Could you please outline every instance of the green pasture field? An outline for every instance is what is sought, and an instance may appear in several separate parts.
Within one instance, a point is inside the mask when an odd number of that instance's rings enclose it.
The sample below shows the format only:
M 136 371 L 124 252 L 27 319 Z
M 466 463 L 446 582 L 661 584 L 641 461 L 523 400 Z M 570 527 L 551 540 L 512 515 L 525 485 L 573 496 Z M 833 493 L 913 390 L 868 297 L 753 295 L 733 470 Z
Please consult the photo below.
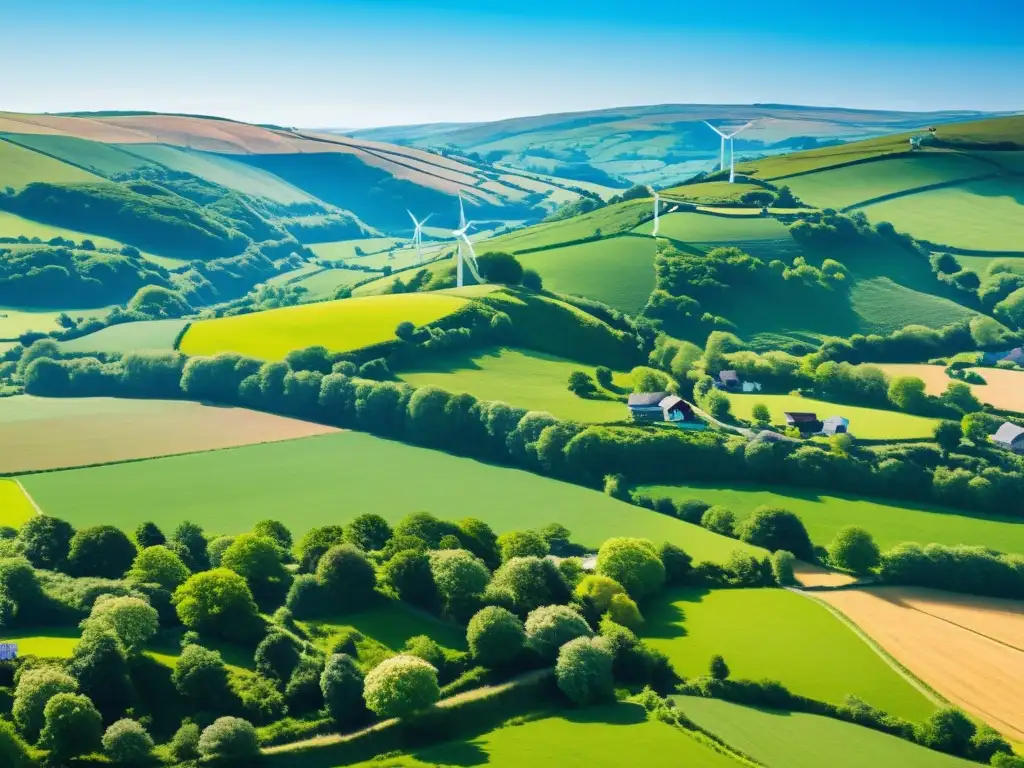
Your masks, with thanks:
M 872 222 L 889 221 L 898 230 L 939 245 L 972 250 L 1005 251 L 1024 251 L 1024 180 L 1018 177 L 1003 177 L 995 179 L 963 183 L 956 186 L 929 191 L 908 197 L 890 200 L 861 208 Z
M 469 741 L 452 742 L 419 750 L 410 755 L 384 757 L 357 764 L 352 768 L 428 768 L 442 766 L 486 765 L 495 768 L 520 768 L 525 765 L 540 768 L 617 768 L 642 765 L 646 768 L 675 768 L 680 765 L 704 768 L 738 768 L 741 764 L 732 758 L 712 749 L 681 730 L 648 717 L 643 708 L 636 704 L 619 703 L 611 705 L 567 711 L 521 724 L 504 726 Z M 301 757 L 296 757 L 296 766 L 303 765 Z
M 84 239 L 90 239 L 97 247 L 121 249 L 122 244 L 112 239 L 50 225 L 30 220 L 9 212 L 0 210 L 0 237 L 17 237 L 24 236 L 31 239 L 37 237 L 44 241 L 57 237 L 62 237 L 80 243 Z M 1 243 L 0 247 L 10 247 Z
M 981 279 L 983 284 L 990 282 L 995 275 L 1003 272 L 1007 273 L 1024 275 L 1024 257 L 1018 256 L 995 254 L 991 256 L 971 256 L 956 254 L 955 257 L 963 269 L 968 269 L 976 272 Z
M 861 768 L 868 766 L 910 768 L 964 768 L 977 764 L 919 746 L 911 742 L 857 725 L 825 717 L 795 712 L 776 711 L 743 706 L 720 700 L 675 695 L 675 704 L 688 718 L 732 747 L 752 757 L 768 768 Z
M 33 182 L 63 183 L 72 182 L 96 182 L 102 179 L 89 172 L 6 140 L 4 135 L 0 135 L 0 189 L 11 187 L 18 190 Z M 5 234 L 1 229 L 0 234 Z
M 594 236 L 597 229 L 605 236 L 634 229 L 644 218 L 653 215 L 653 201 L 640 199 L 602 208 L 590 213 L 564 220 L 536 225 L 488 240 L 486 250 L 501 250 L 515 253 L 577 241 Z
M 65 312 L 74 318 L 83 317 L 105 317 L 114 307 L 78 309 L 44 309 L 0 307 L 0 338 L 11 339 L 16 339 L 22 334 L 29 331 L 48 332 L 59 329 L 56 320 L 61 313 Z
M 160 320 L 139 321 L 109 326 L 93 333 L 68 341 L 60 342 L 61 348 L 67 352 L 98 352 L 121 353 L 137 351 L 171 351 L 174 347 L 174 343 L 181 331 L 190 322 L 182 319 L 164 319 Z
M 363 512 L 378 512 L 394 523 L 411 512 L 426 511 L 455 521 L 468 516 L 480 517 L 498 532 L 542 527 L 556 521 L 566 525 L 581 544 L 594 548 L 612 536 L 630 535 L 679 544 L 697 560 L 725 560 L 734 550 L 751 548 L 676 519 L 616 501 L 603 493 L 521 471 L 482 463 L 357 432 L 341 432 L 324 436 L 78 470 L 43 473 L 21 477 L 27 490 L 46 513 L 66 519 L 78 527 L 107 522 L 131 531 L 142 521 L 151 520 L 169 531 L 183 520 L 195 520 L 212 533 L 233 534 L 248 531 L 255 522 L 270 517 L 281 519 L 297 538 L 313 526 L 344 523 Z
M 332 299 L 337 288 L 341 286 L 351 286 L 374 275 L 361 270 L 343 269 L 329 269 L 309 276 L 295 282 L 295 286 L 305 288 L 308 292 L 303 300 L 311 300 Z
M 186 172 L 220 185 L 256 197 L 264 198 L 286 205 L 307 202 L 315 198 L 267 171 L 229 158 L 223 155 L 178 147 L 155 144 L 128 144 L 118 146 L 125 151 L 178 171 Z
M 993 174 L 997 170 L 990 164 L 965 155 L 943 152 L 920 152 L 909 156 L 893 157 L 885 160 L 829 170 L 793 178 L 786 181 L 795 195 L 805 203 L 824 208 L 842 209 L 890 194 L 909 192 L 917 188 L 936 184 L 954 182 Z
M 657 246 L 653 238 L 626 235 L 526 254 L 517 257 L 524 267 L 535 269 L 543 279 L 545 288 L 558 292 L 579 295 L 598 300 L 624 312 L 635 314 L 642 309 L 655 286 L 654 258 Z
M 623 190 L 591 182 L 567 179 L 533 171 L 527 171 L 517 167 L 500 164 L 493 166 L 497 169 L 503 169 L 513 172 L 513 175 L 526 176 L 535 180 L 543 182 L 557 188 L 563 188 L 567 186 L 574 186 L 594 193 L 606 200 L 615 195 L 620 194 Z M 485 151 L 481 146 L 478 151 Z
M 385 251 L 362 257 L 355 257 L 349 260 L 352 264 L 373 269 L 382 269 L 389 266 L 392 270 L 401 270 L 418 264 L 417 258 L 422 258 L 424 266 L 429 262 L 439 258 L 443 254 L 455 254 L 455 244 L 450 241 L 441 243 L 433 242 L 425 242 L 418 257 L 415 248 L 411 247 L 399 248 L 390 252 Z M 482 253 L 480 247 L 476 245 L 475 250 L 477 254 Z
M 1024 151 L 973 151 L 972 155 L 985 159 L 1015 173 L 1024 173 Z
M 740 181 L 733 183 L 726 181 L 713 181 L 677 186 L 660 193 L 664 196 L 670 196 L 674 199 L 678 199 L 696 202 L 706 202 L 713 203 L 718 202 L 737 201 L 744 193 L 763 189 L 757 185 Z
M 978 313 L 946 297 L 938 296 L 921 289 L 909 286 L 901 280 L 883 276 L 860 276 L 854 271 L 849 296 L 850 309 L 858 319 L 857 325 L 859 332 L 884 334 L 899 330 L 912 323 L 938 329 L 953 323 L 973 318 Z
M 153 164 L 145 158 L 130 154 L 113 145 L 70 136 L 39 134 L 7 134 L 8 139 L 28 148 L 47 154 L 74 165 L 84 167 L 100 175 L 108 178 L 114 174 L 130 172 Z
M 849 432 L 855 437 L 866 439 L 930 439 L 939 420 L 900 412 L 844 405 L 791 395 L 770 395 L 758 393 L 742 394 L 729 393 L 733 415 L 748 422 L 752 419 L 751 412 L 754 405 L 760 403 L 767 405 L 772 415 L 772 425 L 785 425 L 784 413 L 793 411 L 816 412 L 820 420 L 835 416 L 842 416 L 850 420 Z
M 686 243 L 698 243 L 736 245 L 742 249 L 745 241 L 776 240 L 791 240 L 786 225 L 771 217 L 748 218 L 744 217 L 725 217 L 689 212 L 676 212 L 660 216 L 659 236 Z M 653 229 L 653 222 L 648 222 L 634 229 L 636 233 L 649 235 Z
M 36 510 L 31 501 L 25 494 L 18 482 L 8 479 L 0 479 L 0 526 L 7 526 L 17 528 L 36 514 Z
M 786 179 L 783 183 L 789 184 L 788 176 L 829 168 L 835 166 L 896 153 L 909 153 L 909 139 L 912 133 L 907 133 L 881 137 L 839 145 L 786 154 L 769 156 L 737 165 L 737 172 L 766 180 Z
M 356 254 L 355 248 L 361 248 L 363 253 L 368 255 L 385 251 L 405 241 L 398 238 L 388 237 L 338 241 L 314 244 L 309 246 L 317 256 L 323 259 L 332 261 L 364 258 Z
M 0 642 L 11 642 L 17 644 L 19 655 L 24 657 L 31 655 L 47 658 L 70 658 L 74 648 L 78 643 L 80 638 L 80 630 L 76 627 L 60 627 L 56 628 L 6 629 L 0 627 Z
M 679 674 L 685 677 L 706 674 L 712 655 L 723 655 L 734 679 L 777 679 L 794 693 L 838 704 L 851 693 L 890 713 L 916 722 L 925 719 L 936 706 L 894 669 L 856 633 L 821 604 L 801 594 L 781 589 L 733 589 L 709 590 L 689 588 L 665 591 L 642 605 L 645 622 L 640 634 L 655 648 L 667 654 Z
M 300 267 L 274 276 L 265 281 L 269 285 L 281 285 L 286 284 L 302 276 L 310 274 L 324 269 L 321 265 L 315 263 L 307 262 Z
M 841 528 L 853 524 L 867 529 L 883 551 L 902 542 L 937 543 L 953 546 L 962 544 L 988 547 L 999 551 L 1024 555 L 1024 522 L 1020 518 L 970 515 L 931 505 L 919 505 L 909 502 L 890 502 L 843 494 L 825 494 L 813 490 L 784 487 L 772 490 L 749 486 L 691 484 L 642 486 L 638 491 L 656 498 L 666 496 L 679 501 L 692 498 L 731 509 L 739 520 L 745 519 L 755 508 L 765 505 L 788 509 L 801 517 L 814 544 L 827 546 Z
M 433 322 L 458 310 L 466 304 L 467 299 L 453 292 L 434 292 L 365 297 L 295 306 L 243 315 L 194 322 L 181 341 L 180 348 L 185 352 L 194 355 L 212 355 L 221 352 L 233 352 L 265 360 L 282 360 L 290 351 L 320 344 L 334 352 L 343 352 L 394 339 L 396 325 L 407 320 L 418 326 Z
M 492 348 L 487 350 L 451 354 L 435 360 L 427 367 L 400 372 L 400 378 L 416 387 L 434 386 L 453 393 L 467 392 L 482 400 L 500 401 L 531 410 L 546 411 L 560 419 L 590 423 L 620 421 L 629 416 L 624 403 L 608 399 L 584 399 L 570 392 L 566 385 L 571 372 L 581 370 L 594 375 L 594 367 L 537 352 L 505 348 Z M 613 393 L 605 393 L 605 397 L 614 397 Z

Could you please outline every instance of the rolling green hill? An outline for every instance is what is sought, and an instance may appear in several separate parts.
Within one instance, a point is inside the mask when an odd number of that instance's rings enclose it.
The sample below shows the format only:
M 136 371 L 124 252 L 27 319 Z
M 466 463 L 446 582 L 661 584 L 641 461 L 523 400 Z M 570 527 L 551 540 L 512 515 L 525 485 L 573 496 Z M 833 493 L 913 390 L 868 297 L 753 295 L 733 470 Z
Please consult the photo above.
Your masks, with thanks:
M 66 164 L 58 160 L 22 147 L 6 139 L 0 134 L 0 190 L 9 187 L 16 191 L 33 182 L 87 182 L 100 180 L 98 176 L 80 168 Z

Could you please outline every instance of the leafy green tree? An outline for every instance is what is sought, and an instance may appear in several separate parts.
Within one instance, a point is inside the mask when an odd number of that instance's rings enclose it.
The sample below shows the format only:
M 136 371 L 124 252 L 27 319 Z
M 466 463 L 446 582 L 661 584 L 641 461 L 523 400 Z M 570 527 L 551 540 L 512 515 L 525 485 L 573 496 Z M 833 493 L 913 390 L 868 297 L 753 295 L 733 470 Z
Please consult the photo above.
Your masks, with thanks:
M 794 573 L 795 556 L 787 550 L 778 550 L 772 554 L 771 561 L 773 574 L 778 585 L 783 586 L 792 586 L 796 584 L 796 579 Z
M 184 722 L 172 738 L 168 748 L 169 755 L 174 762 L 182 763 L 199 759 L 198 747 L 201 731 L 198 725 L 191 722 Z
M 592 611 L 595 617 L 599 617 L 608 611 L 613 597 L 617 594 L 626 594 L 624 587 L 612 578 L 598 574 L 592 574 L 584 577 L 576 587 L 574 591 L 575 598 Z
M 620 625 L 635 630 L 639 629 L 644 620 L 635 601 L 626 594 L 618 594 L 612 596 L 609 604 L 608 615 L 611 620 Z
M 230 692 L 227 669 L 219 652 L 207 649 L 199 645 L 191 644 L 184 648 L 176 661 L 172 676 L 172 680 L 179 693 L 185 698 L 198 705 L 204 704 L 216 706 L 230 699 Z
M 442 520 L 426 512 L 417 512 L 404 517 L 395 527 L 394 536 L 414 536 L 423 540 L 432 548 L 437 548 L 442 537 L 447 534 L 458 535 L 459 531 L 457 526 Z
M 528 268 L 523 271 L 522 283 L 523 287 L 527 288 L 538 293 L 543 290 L 543 281 L 541 276 L 535 269 Z
M 295 619 L 303 620 L 313 618 L 321 614 L 325 606 L 325 593 L 323 587 L 313 574 L 300 574 L 293 579 L 284 605 L 293 615 Z
M 207 552 L 208 542 L 201 527 L 188 521 L 183 521 L 174 531 L 171 538 L 172 548 L 181 558 L 188 568 L 193 572 L 204 570 L 209 567 Z
M 136 766 L 146 764 L 150 760 L 154 746 L 153 740 L 143 726 L 137 721 L 130 719 L 122 719 L 112 724 L 106 731 L 102 738 L 103 752 L 114 765 Z
M 963 437 L 963 432 L 960 423 L 953 421 L 941 421 L 935 427 L 933 431 L 933 435 L 936 442 L 946 455 L 958 448 Z
M 83 622 L 83 627 L 114 631 L 113 632 L 129 654 L 140 652 L 159 630 L 158 612 L 147 601 L 137 597 L 125 596 L 102 595 L 95 601 L 89 617 Z
M 59 693 L 75 693 L 79 690 L 77 680 L 61 670 L 51 667 L 40 667 L 32 669 L 25 669 L 20 675 L 14 694 L 12 713 L 13 720 L 23 735 L 30 741 L 36 740 L 44 724 L 44 710 L 48 701 Z
M 922 412 L 927 404 L 927 397 L 925 384 L 920 378 L 906 376 L 902 377 L 896 377 L 891 381 L 888 393 L 890 401 L 900 409 L 912 413 Z
M 211 567 L 216 568 L 221 567 L 224 553 L 235 541 L 237 536 L 223 535 L 214 538 L 210 540 L 207 546 L 207 556 Z
M 782 549 L 792 552 L 797 558 L 810 562 L 814 560 L 813 547 L 803 523 L 797 515 L 785 509 L 766 506 L 762 506 L 755 509 L 751 514 L 739 527 L 739 538 L 743 541 L 767 549 L 772 552 Z
M 614 700 L 613 655 L 602 638 L 578 637 L 565 643 L 558 651 L 555 673 L 558 688 L 576 705 L 585 705 Z
M 724 507 L 716 505 L 706 509 L 702 514 L 700 520 L 700 525 L 708 530 L 721 535 L 731 537 L 735 537 L 735 516 L 732 511 Z
M 376 574 L 374 567 L 360 549 L 350 544 L 342 544 L 331 548 L 320 560 L 316 573 L 318 581 L 323 585 L 328 605 L 333 609 L 347 611 L 357 610 L 368 605 L 375 596 Z
M 596 380 L 600 386 L 606 389 L 611 389 L 613 385 L 613 373 L 611 369 L 605 366 L 598 366 L 595 371 L 595 376 Z
M 257 672 L 268 678 L 278 680 L 282 685 L 288 681 L 299 662 L 301 657 L 301 648 L 297 641 L 290 635 L 282 632 L 272 631 L 259 644 L 256 649 L 254 658 Z
M 174 590 L 189 578 L 190 572 L 180 558 L 165 546 L 161 545 L 154 545 L 145 548 L 138 552 L 126 576 L 128 580 L 140 583 L 149 583 L 158 584 L 165 589 Z
M 587 397 L 592 395 L 597 391 L 597 387 L 592 377 L 587 372 L 578 370 L 570 373 L 568 380 L 568 390 L 579 397 Z
M 477 259 L 481 273 L 488 282 L 510 285 L 518 285 L 523 282 L 524 271 L 522 266 L 515 256 L 505 252 L 495 251 L 481 254 Z
M 962 431 L 964 437 L 977 445 L 985 445 L 992 431 L 990 427 L 990 416 L 980 413 L 968 413 L 963 418 L 961 423 Z
M 18 737 L 12 725 L 6 721 L 0 720 L 0 764 L 8 768 L 29 768 L 30 764 L 27 749 Z
M 261 623 L 257 607 L 246 581 L 236 573 L 226 568 L 220 568 L 193 575 L 175 591 L 173 600 L 180 620 L 187 628 L 202 633 L 209 633 L 227 640 L 245 640 L 258 630 Z
M 95 576 L 114 579 L 121 578 L 130 567 L 137 553 L 135 546 L 127 536 L 118 528 L 108 525 L 101 525 L 77 531 L 71 540 L 68 558 L 68 570 L 75 576 Z
M 497 667 L 514 659 L 524 648 L 526 640 L 525 629 L 522 621 L 508 610 L 497 606 L 487 606 L 476 613 L 470 621 L 467 630 L 467 643 L 474 660 L 487 667 Z
M 258 536 L 264 536 L 269 538 L 276 542 L 281 549 L 286 552 L 290 552 L 293 544 L 293 540 L 292 535 L 288 528 L 282 522 L 271 519 L 267 519 L 256 523 L 252 529 L 252 533 Z
M 567 557 L 561 559 L 557 565 L 557 569 L 566 585 L 570 590 L 574 589 L 587 574 L 582 565 L 582 558 L 578 557 Z
M 49 700 L 44 710 L 45 723 L 40 738 L 40 746 L 50 751 L 50 761 L 59 764 L 75 757 L 99 751 L 102 746 L 102 716 L 87 696 L 70 693 L 59 693 Z
M 320 558 L 331 548 L 345 541 L 343 526 L 335 525 L 328 525 L 310 529 L 302 538 L 297 547 L 297 558 L 301 573 L 314 573 Z
M 437 669 L 416 656 L 400 655 L 383 661 L 365 676 L 363 697 L 368 708 L 382 718 L 401 717 L 431 706 L 438 700 L 440 693 L 437 678 Z
M 965 756 L 970 754 L 971 742 L 976 732 L 976 726 L 964 712 L 954 707 L 943 707 L 931 714 L 926 720 L 915 727 L 915 734 L 917 741 L 928 748 L 954 755 Z
M 665 568 L 667 584 L 675 586 L 685 584 L 689 579 L 692 572 L 692 558 L 681 548 L 669 542 L 664 542 L 658 549 L 658 554 Z
M 544 659 L 553 660 L 557 657 L 558 649 L 567 642 L 578 637 L 590 637 L 593 633 L 586 621 L 581 615 L 568 606 L 554 605 L 537 608 L 532 611 L 527 618 L 525 625 L 528 645 Z
M 760 425 L 769 425 L 771 422 L 771 414 L 769 408 L 763 403 L 756 403 L 752 408 L 752 419 L 755 424 Z
M 500 562 L 500 555 L 497 543 L 497 536 L 489 525 L 477 518 L 465 518 L 458 523 L 458 536 L 464 547 L 485 562 L 489 568 L 496 568 Z
M 535 531 L 511 531 L 498 536 L 497 542 L 501 555 L 502 562 L 506 562 L 515 557 L 544 557 L 550 553 L 550 546 L 547 540 L 539 533 Z
M 136 528 L 135 535 L 135 542 L 140 549 L 156 546 L 160 546 L 166 544 L 166 537 L 157 525 L 152 522 L 144 522 Z
M 385 563 L 382 569 L 384 581 L 391 587 L 404 602 L 429 610 L 437 610 L 440 606 L 440 598 L 431 568 L 430 558 L 426 552 L 414 550 L 405 550 L 397 554 Z
M 365 719 L 367 712 L 363 698 L 364 680 L 363 674 L 354 659 L 346 654 L 334 654 L 328 659 L 320 680 L 321 691 L 329 716 L 341 727 L 351 726 L 361 722 Z
M 979 399 L 976 397 L 971 387 L 967 383 L 956 381 L 950 381 L 945 391 L 940 399 L 944 402 L 966 413 L 972 413 L 981 411 L 983 406 Z
M 525 615 L 536 608 L 545 605 L 567 603 L 570 597 L 570 590 L 557 566 L 551 560 L 532 557 L 514 558 L 502 565 L 494 574 L 487 595 L 520 615 Z
M 79 691 L 88 697 L 108 720 L 122 715 L 135 702 L 135 691 L 130 676 L 124 647 L 115 633 L 101 625 L 91 627 L 87 625 L 82 637 L 73 650 L 71 659 L 67 667 L 69 672 L 78 682 Z
M 869 532 L 862 528 L 854 526 L 847 526 L 838 531 L 828 548 L 830 563 L 836 567 L 850 571 L 858 575 L 867 575 L 880 564 L 881 558 L 879 549 Z
M 278 605 L 285 599 L 292 578 L 282 562 L 282 551 L 275 539 L 255 534 L 242 534 L 225 550 L 221 558 L 221 567 L 233 571 L 244 578 L 257 603 L 264 606 Z
M 208 762 L 218 762 L 235 763 L 241 765 L 252 765 L 260 756 L 260 749 L 256 731 L 252 724 L 246 720 L 235 717 L 221 717 L 203 731 L 198 744 L 198 752 L 202 759 Z
M 711 659 L 709 665 L 709 674 L 713 679 L 722 681 L 727 679 L 730 674 L 730 670 L 723 657 L 716 654 Z
M 613 579 L 622 585 L 632 598 L 639 600 L 658 591 L 664 586 L 666 579 L 665 567 L 652 543 L 644 539 L 621 537 L 607 540 L 598 550 L 596 572 Z
M 445 610 L 452 615 L 460 616 L 469 611 L 475 610 L 491 578 L 490 572 L 481 560 L 466 550 L 443 550 L 429 553 L 431 573 Z
M 63 566 L 67 559 L 70 550 L 71 540 L 75 532 L 73 527 L 65 521 L 45 515 L 35 515 L 22 525 L 18 537 L 24 548 L 24 555 L 36 568 L 56 570 Z
M 393 534 L 391 527 L 383 517 L 375 513 L 365 513 L 355 517 L 344 529 L 344 539 L 367 551 L 376 551 L 382 549 Z

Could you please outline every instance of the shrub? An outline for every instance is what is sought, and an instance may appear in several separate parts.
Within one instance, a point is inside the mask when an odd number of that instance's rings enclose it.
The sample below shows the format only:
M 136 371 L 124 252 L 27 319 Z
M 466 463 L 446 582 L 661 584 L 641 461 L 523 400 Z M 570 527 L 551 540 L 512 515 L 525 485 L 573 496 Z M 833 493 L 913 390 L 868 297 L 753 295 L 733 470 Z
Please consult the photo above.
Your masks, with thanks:
M 556 566 L 558 570 L 568 588 L 574 589 L 587 574 L 583 567 L 581 558 L 577 557 L 567 557 L 561 559 Z
M 550 546 L 548 542 L 540 533 L 533 531 L 511 531 L 503 534 L 497 538 L 497 544 L 500 550 L 502 562 L 506 562 L 514 557 L 545 557 L 550 552 Z
M 557 657 L 558 649 L 568 641 L 580 637 L 590 637 L 593 633 L 584 618 L 567 606 L 554 605 L 540 607 L 530 612 L 525 624 L 528 645 L 543 658 L 550 661 Z
M 79 530 L 71 539 L 68 557 L 68 568 L 70 573 L 77 576 L 92 576 L 115 579 L 121 578 L 132 564 L 137 552 L 134 545 L 124 532 L 114 526 L 102 525 Z
M 142 522 L 136 529 L 134 536 L 137 546 L 141 549 L 156 546 L 160 546 L 166 544 L 166 537 L 157 525 L 152 522 Z
M 0 764 L 8 768 L 28 768 L 30 764 L 27 750 L 18 737 L 10 723 L 0 720 Z
M 713 679 L 721 681 L 727 679 L 730 674 L 730 670 L 723 657 L 716 654 L 711 659 L 709 665 L 709 674 Z
M 362 721 L 366 715 L 366 707 L 363 699 L 364 681 L 363 675 L 354 659 L 346 654 L 334 654 L 328 659 L 320 680 L 321 692 L 329 715 L 340 727 L 349 726 Z
M 406 550 L 398 553 L 384 564 L 382 570 L 384 579 L 404 602 L 429 610 L 437 610 L 441 604 L 431 567 L 430 557 L 424 551 Z
M 261 624 L 256 604 L 245 579 L 225 567 L 195 574 L 176 590 L 173 598 L 179 619 L 188 628 L 201 633 L 209 633 L 227 640 L 247 640 L 258 630 Z
M 360 549 L 350 544 L 342 544 L 333 547 L 324 554 L 317 567 L 317 579 L 324 586 L 327 601 L 332 609 L 346 611 L 358 610 L 368 605 L 375 595 L 376 579 L 375 569 Z
M 570 597 L 570 591 L 557 566 L 549 560 L 533 557 L 513 558 L 503 565 L 494 573 L 487 595 L 519 614 L 524 615 L 543 605 L 567 603 Z
M 508 610 L 497 606 L 488 606 L 476 613 L 470 621 L 467 630 L 467 643 L 474 660 L 488 667 L 496 667 L 511 661 L 521 652 L 526 642 L 525 628 L 522 621 Z
M 102 716 L 87 696 L 70 693 L 59 693 L 51 698 L 44 709 L 45 724 L 40 737 L 40 746 L 50 751 L 50 760 L 58 764 L 71 758 L 99 751 L 102 745 Z
M 130 654 L 138 652 L 153 638 L 159 628 L 158 612 L 146 601 L 138 597 L 102 595 L 94 604 L 89 617 L 83 623 L 83 627 L 93 627 L 112 630 Z
M 153 583 L 158 584 L 165 589 L 174 590 L 189 578 L 190 572 L 178 556 L 165 546 L 161 545 L 153 545 L 145 548 L 138 552 L 126 576 L 128 580 L 143 583 Z
M 182 521 L 172 534 L 171 540 L 172 544 L 171 548 L 182 560 L 193 573 L 209 568 L 207 553 L 208 542 L 201 527 L 189 521 Z
M 712 506 L 704 511 L 700 519 L 700 525 L 706 529 L 724 536 L 735 537 L 735 516 L 730 509 L 720 506 Z
M 558 687 L 576 705 L 585 705 L 611 700 L 614 696 L 613 655 L 608 649 L 601 638 L 579 637 L 566 643 L 559 649 L 555 670 L 555 674 Z
M 35 741 L 44 725 L 44 709 L 49 700 L 59 693 L 75 693 L 78 689 L 78 682 L 65 672 L 54 667 L 40 667 L 24 670 L 20 675 L 14 694 L 12 717 L 22 734 L 30 741 Z
M 967 715 L 955 707 L 945 707 L 934 712 L 922 723 L 914 729 L 917 741 L 928 748 L 954 755 L 968 756 L 972 740 L 977 728 Z
M 675 508 L 675 516 L 684 521 L 693 524 L 702 525 L 702 516 L 712 506 L 705 502 L 697 499 L 687 499 L 678 503 Z
M 18 538 L 24 546 L 24 554 L 34 567 L 50 570 L 56 570 L 63 566 L 69 555 L 71 540 L 75 532 L 70 523 L 45 515 L 36 515 L 29 519 L 19 530 Z
M 153 740 L 142 725 L 133 719 L 122 719 L 112 724 L 106 731 L 102 738 L 103 750 L 108 759 L 115 764 L 126 765 L 137 765 L 144 764 L 150 759 L 154 745 Z
M 221 717 L 203 731 L 198 743 L 198 753 L 204 760 L 213 761 L 237 762 L 243 764 L 250 764 L 259 757 L 260 751 L 256 731 L 252 724 L 243 719 L 235 717 Z
M 500 556 L 497 543 L 497 537 L 489 525 L 480 520 L 473 518 L 465 518 L 458 523 L 458 536 L 464 547 L 482 560 L 491 568 L 496 568 L 500 562 Z
M 285 689 L 285 698 L 289 714 L 293 716 L 304 714 L 322 709 L 324 705 L 324 700 L 320 685 L 323 672 L 325 668 L 325 662 L 322 656 L 304 655 L 294 669 Z
M 433 579 L 446 611 L 454 615 L 460 615 L 468 610 L 475 609 L 491 578 L 490 572 L 481 560 L 465 550 L 443 550 L 430 553 L 429 558 Z
M 121 715 L 134 700 L 135 692 L 129 673 L 123 645 L 113 632 L 102 627 L 86 627 L 81 639 L 73 650 L 67 669 L 78 682 L 80 692 L 90 698 L 92 702 L 108 720 Z
M 785 509 L 763 506 L 755 509 L 752 513 L 739 527 L 739 538 L 748 543 L 765 548 L 772 552 L 782 549 L 792 552 L 797 558 L 810 562 L 814 559 L 813 546 L 800 518 L 793 513 Z
M 290 586 L 291 578 L 282 561 L 282 551 L 276 539 L 265 536 L 250 533 L 239 535 L 221 555 L 221 567 L 233 571 L 244 578 L 257 603 L 265 607 L 281 604 L 284 599 Z
M 315 571 L 320 559 L 328 550 L 344 541 L 344 532 L 342 526 L 334 525 L 311 528 L 302 538 L 298 544 L 296 558 L 298 562 L 300 571 L 304 573 L 311 573 Z
M 384 518 L 374 513 L 365 513 L 356 517 L 346 526 L 344 531 L 345 539 L 366 551 L 374 551 L 382 549 L 394 533 Z
M 172 760 L 182 763 L 198 759 L 199 755 L 198 747 L 201 733 L 199 726 L 190 722 L 184 722 L 171 739 L 168 749 L 169 754 Z
M 622 537 L 609 539 L 599 549 L 597 559 L 597 572 L 613 579 L 622 585 L 632 598 L 638 600 L 658 591 L 664 586 L 666 579 L 666 570 L 653 544 L 643 539 Z
M 207 649 L 197 644 L 191 644 L 184 647 L 176 662 L 172 675 L 172 681 L 180 694 L 196 703 L 208 702 L 213 705 L 226 701 L 229 697 L 228 672 L 219 652 Z
M 436 641 L 425 635 L 420 635 L 408 638 L 401 653 L 422 659 L 438 670 L 439 676 L 443 676 L 446 659 L 444 650 Z
M 293 580 L 285 601 L 285 605 L 295 619 L 303 620 L 316 617 L 323 612 L 325 601 L 323 588 L 313 574 L 299 574 Z
M 870 533 L 864 529 L 854 526 L 847 526 L 838 531 L 828 549 L 830 563 L 836 567 L 848 570 L 857 575 L 866 575 L 879 565 L 881 559 L 880 552 Z
M 597 391 L 597 387 L 593 379 L 587 372 L 578 370 L 570 373 L 568 380 L 568 390 L 579 397 L 586 397 L 592 395 Z
M 626 591 L 624 587 L 612 578 L 598 574 L 592 574 L 584 577 L 576 587 L 573 596 L 594 613 L 598 618 L 609 610 L 613 597 L 617 595 L 625 595 Z
M 363 696 L 368 708 L 380 717 L 401 717 L 430 706 L 436 702 L 440 694 L 437 678 L 437 670 L 428 663 L 414 656 L 400 655 L 386 660 L 374 668 L 365 678 Z
M 685 584 L 688 580 L 692 571 L 692 558 L 681 548 L 669 542 L 665 542 L 658 549 L 658 554 L 665 568 L 667 584 L 675 586 Z
M 776 582 L 781 586 L 791 586 L 796 584 L 794 572 L 794 566 L 795 558 L 793 554 L 786 550 L 778 550 L 771 556 L 772 571 Z
M 276 680 L 283 685 L 288 681 L 299 662 L 301 655 L 301 649 L 298 643 L 291 635 L 282 632 L 272 631 L 264 638 L 257 647 L 254 656 L 257 672 L 265 677 Z
M 608 611 L 608 615 L 611 620 L 620 625 L 634 630 L 638 629 L 643 622 L 643 618 L 635 601 L 625 594 L 612 595 Z

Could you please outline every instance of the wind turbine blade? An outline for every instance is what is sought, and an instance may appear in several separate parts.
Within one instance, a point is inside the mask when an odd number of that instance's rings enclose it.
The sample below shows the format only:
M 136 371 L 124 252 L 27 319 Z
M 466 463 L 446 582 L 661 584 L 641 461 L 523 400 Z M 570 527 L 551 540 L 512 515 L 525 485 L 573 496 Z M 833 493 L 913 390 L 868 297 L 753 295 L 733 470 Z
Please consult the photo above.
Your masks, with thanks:
M 420 227 L 422 228 L 426 223 L 434 214 L 430 212 L 420 223 Z
M 420 224 L 416 219 L 414 215 L 407 208 L 407 212 L 413 222 L 415 227 L 418 229 L 420 225 Z
M 754 125 L 758 120 L 754 120 L 741 127 L 726 137 L 727 138 L 731 139 Z
M 720 136 L 724 137 L 726 135 L 722 131 L 717 128 L 706 121 L 703 121 L 705 125 L 706 125 L 710 128 L 716 133 Z
M 459 190 L 458 193 L 460 213 L 460 228 L 464 228 L 466 225 L 464 206 L 463 199 L 461 194 L 461 190 Z

